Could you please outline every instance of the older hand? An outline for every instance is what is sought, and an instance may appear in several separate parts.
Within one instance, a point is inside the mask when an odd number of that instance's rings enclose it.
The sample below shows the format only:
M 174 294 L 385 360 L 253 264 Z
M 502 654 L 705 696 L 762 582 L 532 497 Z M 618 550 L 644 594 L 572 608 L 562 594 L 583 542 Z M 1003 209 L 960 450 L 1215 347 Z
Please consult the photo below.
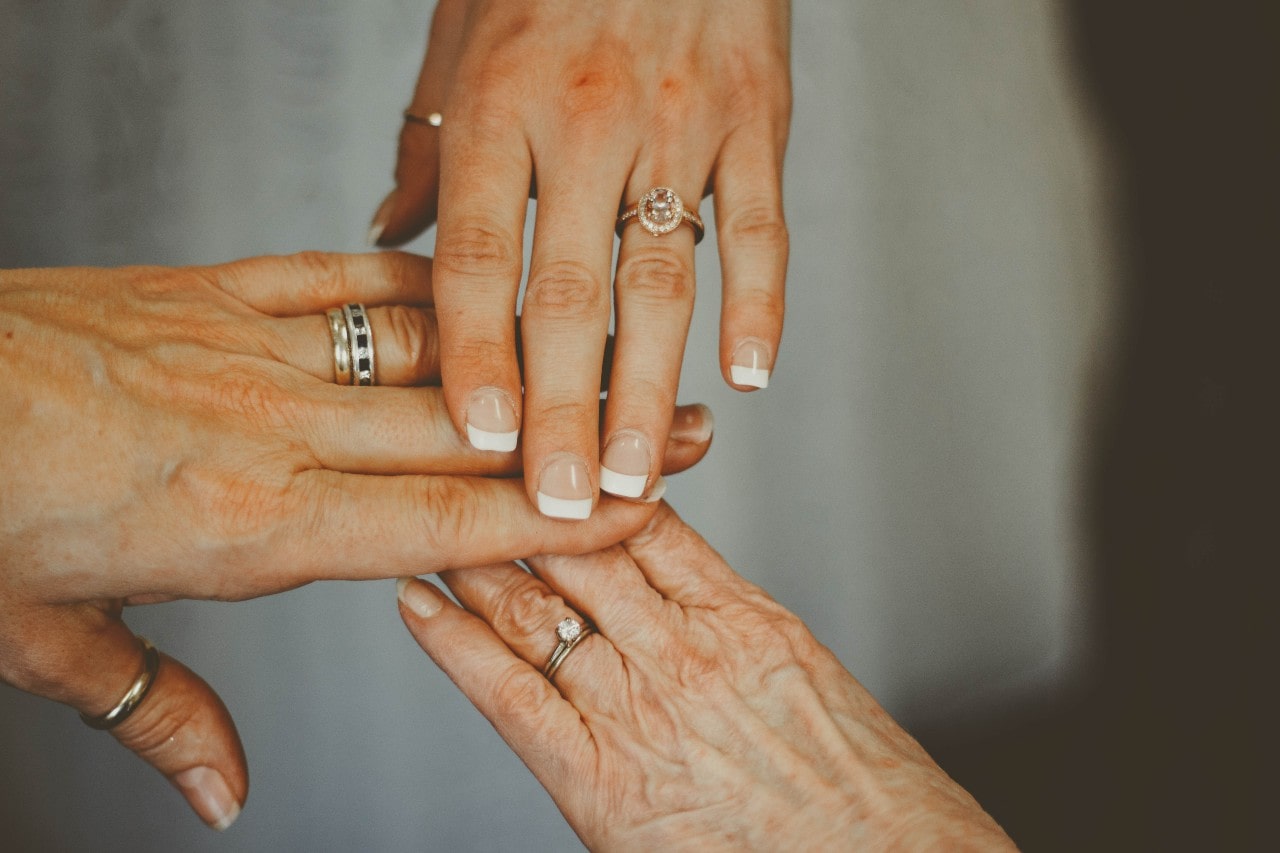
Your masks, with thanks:
M 610 270 L 618 205 L 635 203 L 654 186 L 672 188 L 690 210 L 713 189 L 724 282 L 720 359 L 724 379 L 742 391 L 766 385 L 781 335 L 787 236 L 782 213 L 781 170 L 789 123 L 789 3 L 784 0 L 686 0 L 668 4 L 533 0 L 441 0 L 410 114 L 443 113 L 441 127 L 410 120 L 402 130 L 395 188 L 376 213 L 371 237 L 381 245 L 399 244 L 430 224 L 439 206 L 436 279 L 446 401 L 457 428 L 480 448 L 511 448 L 523 424 L 528 496 L 547 514 L 581 519 L 591 512 L 600 490 L 634 498 L 649 492 L 660 469 L 694 300 L 694 227 L 656 235 L 633 223 L 623 230 L 615 283 L 617 349 L 603 434 L 596 426 L 597 381 L 610 314 Z M 524 219 L 531 183 L 536 184 L 537 222 L 522 319 L 526 377 L 523 396 L 512 323 L 521 281 Z
M 417 579 L 401 585 L 401 615 L 419 643 L 489 720 L 541 781 L 585 844 L 593 849 L 662 850 L 894 849 L 899 850 L 1012 849 L 1012 845 L 991 818 L 931 760 L 796 618 L 759 589 L 738 577 L 704 541 L 665 507 L 644 532 L 598 555 L 531 559 L 532 575 L 513 564 L 441 573 L 463 608 Z M 551 684 L 540 672 L 557 642 L 553 628 L 564 618 L 579 614 L 599 628 L 568 655 Z
M 206 269 L 20 270 L 0 273 L 0 422 L 7 450 L 0 456 L 0 680 L 98 716 L 114 706 L 140 670 L 140 647 L 121 619 L 121 606 L 180 597 L 238 599 L 285 590 L 317 579 L 383 577 L 542 552 L 577 552 L 615 542 L 644 524 L 655 508 L 613 500 L 588 526 L 546 520 L 528 507 L 515 454 L 481 454 L 460 441 L 448 420 L 439 388 L 341 387 L 334 384 L 333 348 L 324 309 L 353 300 L 368 303 L 380 381 L 397 386 L 432 382 L 438 374 L 428 259 L 389 253 L 363 256 L 310 255 L 255 259 Z M 148 698 L 113 733 L 181 787 L 201 816 L 216 826 L 233 819 L 248 789 L 244 758 L 233 724 L 216 694 L 185 667 L 165 658 Z M 703 409 L 681 411 L 684 442 L 674 442 L 669 462 L 687 467 L 706 451 L 710 424 Z

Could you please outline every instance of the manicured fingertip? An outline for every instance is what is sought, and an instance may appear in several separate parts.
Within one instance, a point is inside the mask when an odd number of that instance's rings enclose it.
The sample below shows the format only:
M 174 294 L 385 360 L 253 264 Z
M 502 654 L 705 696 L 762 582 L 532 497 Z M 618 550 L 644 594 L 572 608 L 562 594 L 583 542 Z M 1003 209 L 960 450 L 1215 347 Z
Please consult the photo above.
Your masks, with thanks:
M 402 603 L 412 612 L 419 617 L 425 619 L 435 616 L 441 609 L 443 605 L 441 594 L 432 585 L 413 577 L 405 577 L 397 580 L 397 598 Z
M 714 433 L 715 423 L 714 415 L 710 408 L 703 404 L 688 405 L 676 408 L 668 438 L 674 441 L 687 443 L 702 444 L 710 440 Z
M 480 388 L 471 395 L 467 411 L 467 438 L 474 448 L 484 451 L 509 452 L 515 450 L 520 435 L 514 406 L 507 394 L 498 388 Z
M 173 778 L 173 782 L 185 796 L 192 808 L 209 827 L 222 832 L 235 822 L 241 811 L 241 806 L 232 793 L 224 777 L 215 769 L 205 766 L 198 766 L 178 773 Z
M 770 348 L 760 339 L 748 338 L 740 342 L 735 349 L 731 360 L 730 373 L 732 383 L 737 386 L 761 389 L 768 387 L 772 365 L 772 356 Z
M 665 477 L 659 476 L 650 492 L 642 500 L 642 502 L 651 504 L 661 501 L 665 495 L 667 490 L 667 481 Z
M 648 440 L 638 432 L 624 431 L 614 436 L 607 446 L 602 458 L 600 478 L 601 490 L 624 498 L 640 498 L 645 492 L 652 463 L 652 456 Z
M 380 204 L 372 220 L 366 239 L 367 245 L 371 248 L 379 247 L 381 236 L 388 226 L 395 204 L 399 189 L 393 189 Z
M 590 517 L 592 511 L 593 495 L 587 467 L 584 461 L 574 454 L 561 452 L 553 455 L 541 472 L 536 498 L 539 511 L 546 517 L 571 520 L 584 520 Z

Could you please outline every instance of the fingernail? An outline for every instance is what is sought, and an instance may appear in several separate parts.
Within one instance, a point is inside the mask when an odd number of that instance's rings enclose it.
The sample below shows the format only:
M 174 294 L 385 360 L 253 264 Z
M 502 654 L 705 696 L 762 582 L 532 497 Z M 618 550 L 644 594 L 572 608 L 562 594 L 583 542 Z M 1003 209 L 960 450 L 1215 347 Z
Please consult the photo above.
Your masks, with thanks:
M 397 580 L 397 597 L 404 605 L 421 618 L 430 618 L 439 612 L 443 606 L 439 594 L 431 585 L 412 577 L 405 577 Z
M 667 490 L 667 482 L 664 476 L 659 476 L 649 494 L 643 498 L 643 503 L 655 503 L 661 500 L 664 496 Z
M 481 388 L 472 394 L 467 411 L 467 432 L 470 443 L 478 450 L 508 452 L 516 448 L 519 432 L 514 407 L 506 394 L 498 388 Z
M 763 389 L 768 387 L 771 365 L 770 349 L 761 341 L 749 338 L 740 343 L 734 352 L 731 364 L 731 380 L 736 385 L 752 387 Z
M 218 831 L 226 830 L 239 816 L 241 808 L 222 775 L 210 767 L 200 766 L 177 773 L 173 778 L 174 783 L 179 787 L 192 807 L 206 824 Z
M 369 247 L 373 248 L 378 246 L 378 242 L 389 221 L 398 189 L 393 189 L 380 204 L 373 218 L 366 240 Z
M 701 444 L 710 439 L 714 431 L 714 416 L 712 412 L 707 406 L 700 404 L 678 407 L 675 411 L 669 435 L 671 439 L 680 442 Z
M 592 510 L 592 490 L 586 465 L 578 456 L 568 453 L 560 453 L 554 455 L 542 470 L 537 493 L 538 509 L 544 515 L 554 518 L 581 520 L 588 519 Z
M 602 490 L 621 497 L 638 498 L 643 495 L 647 486 L 651 460 L 650 445 L 644 436 L 635 432 L 623 432 L 618 434 L 609 442 L 603 455 L 600 479 L 600 486 Z

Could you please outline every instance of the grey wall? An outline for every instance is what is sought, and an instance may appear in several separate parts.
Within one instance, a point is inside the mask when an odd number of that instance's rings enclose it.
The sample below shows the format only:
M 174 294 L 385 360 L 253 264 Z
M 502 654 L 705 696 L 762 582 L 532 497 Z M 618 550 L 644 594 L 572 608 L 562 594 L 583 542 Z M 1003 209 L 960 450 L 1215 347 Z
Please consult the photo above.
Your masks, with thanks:
M 797 0 L 794 25 L 796 106 L 786 197 L 793 238 L 787 338 L 769 391 L 742 397 L 723 387 L 715 360 L 718 268 L 714 250 L 699 253 L 700 296 L 681 397 L 713 406 L 718 437 L 706 462 L 673 482 L 668 499 L 740 569 L 798 612 L 890 709 L 914 725 L 1052 690 L 1068 678 L 1087 640 L 1076 502 L 1091 375 L 1105 351 L 1110 263 L 1106 159 L 1083 109 L 1057 4 L 1048 0 Z M 420 0 L 163 2 L 0 2 L 0 265 L 198 263 L 309 248 L 359 250 L 371 210 L 388 188 L 395 134 L 420 58 L 431 4 Z M 272 599 L 235 605 L 179 603 L 131 611 L 129 623 L 208 678 L 234 711 L 251 760 L 252 794 L 240 822 L 223 838 L 204 830 L 165 782 L 65 709 L 0 687 L 0 846 L 120 850 L 560 849 L 577 843 L 534 780 L 411 641 L 396 616 L 392 583 L 319 585 Z

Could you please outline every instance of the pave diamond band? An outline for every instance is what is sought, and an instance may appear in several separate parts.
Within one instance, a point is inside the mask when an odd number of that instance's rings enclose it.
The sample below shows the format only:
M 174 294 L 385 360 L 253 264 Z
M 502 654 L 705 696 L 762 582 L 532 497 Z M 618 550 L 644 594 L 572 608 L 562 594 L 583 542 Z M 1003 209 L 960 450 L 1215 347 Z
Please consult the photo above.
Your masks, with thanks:
M 348 303 L 341 308 L 346 327 L 349 350 L 350 378 L 348 384 L 360 386 L 373 386 L 376 380 L 373 335 L 367 312 L 361 303 Z
M 695 245 L 705 237 L 705 225 L 698 215 L 686 208 L 681 198 L 672 189 L 665 187 L 655 187 L 647 192 L 635 203 L 626 207 L 617 218 L 615 229 L 619 238 L 630 222 L 637 222 L 652 236 L 661 236 L 672 232 L 682 225 L 687 224 L 693 229 Z
M 555 631 L 559 642 L 543 669 L 543 674 L 549 681 L 553 681 L 556 673 L 565 659 L 581 641 L 594 632 L 594 628 L 588 623 L 581 622 L 571 617 L 567 617 L 557 624 Z

